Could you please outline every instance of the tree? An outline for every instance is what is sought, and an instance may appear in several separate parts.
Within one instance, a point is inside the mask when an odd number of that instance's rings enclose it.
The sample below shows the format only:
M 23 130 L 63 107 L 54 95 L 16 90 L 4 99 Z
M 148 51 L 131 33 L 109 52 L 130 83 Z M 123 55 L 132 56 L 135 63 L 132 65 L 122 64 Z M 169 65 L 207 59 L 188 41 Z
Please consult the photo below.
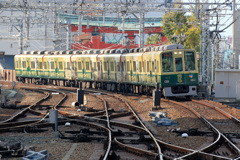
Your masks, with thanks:
M 195 19 L 195 15 L 193 14 L 190 16 L 186 16 L 185 14 L 187 13 L 183 12 L 168 12 L 164 15 L 163 19 L 162 23 L 163 23 L 162 27 L 164 35 L 166 36 L 171 43 L 178 43 L 183 44 L 185 48 L 189 48 L 194 49 L 197 51 L 201 50 L 200 49 L 200 34 L 201 32 L 200 27 L 198 24 L 196 28 L 194 23 Z
M 155 44 L 160 43 L 161 39 L 161 35 L 159 34 L 155 34 L 154 36 L 152 35 L 149 36 L 146 40 L 145 44 Z

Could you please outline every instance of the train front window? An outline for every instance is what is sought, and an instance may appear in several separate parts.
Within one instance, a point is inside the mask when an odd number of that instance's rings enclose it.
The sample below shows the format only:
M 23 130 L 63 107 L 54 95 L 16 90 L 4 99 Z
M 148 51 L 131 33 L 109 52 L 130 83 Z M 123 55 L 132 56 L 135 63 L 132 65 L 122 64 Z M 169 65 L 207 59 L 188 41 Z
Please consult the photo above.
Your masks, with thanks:
M 169 53 L 163 53 L 162 56 L 162 64 L 163 72 L 173 72 L 173 56 L 171 52 Z
M 183 71 L 182 60 L 182 58 L 175 58 L 175 66 L 176 72 Z
M 185 52 L 184 58 L 185 62 L 185 71 L 191 71 L 195 70 L 195 59 L 194 52 Z

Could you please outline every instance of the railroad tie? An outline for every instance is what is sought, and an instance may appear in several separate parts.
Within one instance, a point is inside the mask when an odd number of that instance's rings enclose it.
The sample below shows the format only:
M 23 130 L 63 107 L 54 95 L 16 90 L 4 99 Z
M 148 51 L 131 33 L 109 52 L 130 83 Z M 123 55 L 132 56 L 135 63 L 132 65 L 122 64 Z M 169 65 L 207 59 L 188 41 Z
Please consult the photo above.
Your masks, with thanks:
M 77 146 L 77 143 L 73 143 L 70 149 L 62 160 L 68 160 L 69 159 L 71 155 L 74 151 Z

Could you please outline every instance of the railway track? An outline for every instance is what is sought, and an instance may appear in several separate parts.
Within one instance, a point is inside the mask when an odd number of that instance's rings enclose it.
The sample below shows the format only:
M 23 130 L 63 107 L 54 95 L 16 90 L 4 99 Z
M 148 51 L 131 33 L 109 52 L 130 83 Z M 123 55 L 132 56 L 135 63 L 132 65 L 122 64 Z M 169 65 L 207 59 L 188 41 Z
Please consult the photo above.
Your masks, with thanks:
M 26 127 L 28 127 L 36 125 L 36 124 L 44 122 L 44 121 L 49 115 L 49 110 L 46 110 L 45 113 L 39 112 L 33 109 L 36 107 L 36 106 L 49 98 L 52 92 L 56 92 L 56 90 L 42 89 L 38 89 L 30 87 L 22 87 L 22 89 L 32 90 L 36 92 L 44 93 L 46 95 L 44 96 L 29 106 L 23 109 L 16 114 L 14 115 L 10 118 L 0 123 L 1 132 L 11 131 L 16 130 L 23 129 Z M 52 109 L 56 109 L 60 103 L 62 103 L 66 98 L 66 94 L 62 92 L 58 92 L 62 94 L 63 94 L 63 98 L 62 98 L 53 105 Z M 31 118 L 28 119 L 30 120 L 26 120 L 26 116 L 30 113 L 38 116 L 40 118 L 33 118 L 36 120 L 31 120 Z M 22 118 L 23 117 L 25 118 Z
M 204 103 L 194 100 L 191 102 L 182 103 L 177 102 L 169 100 L 168 102 L 170 102 L 186 108 L 190 110 L 191 111 L 205 123 L 215 134 L 215 138 L 214 142 L 209 145 L 208 146 L 203 148 L 198 151 L 196 151 L 178 158 L 179 159 L 185 158 L 187 159 L 200 156 L 200 154 L 204 153 L 204 156 L 211 157 L 211 156 L 215 156 L 221 159 L 234 159 L 239 157 L 240 150 L 239 149 L 230 139 L 225 136 L 223 132 L 222 132 L 211 123 L 214 123 L 209 121 L 210 117 L 206 118 L 204 117 L 207 116 L 200 113 L 203 112 L 204 108 L 193 106 L 197 103 L 202 105 L 202 107 L 211 107 L 212 110 L 214 107 L 214 110 L 219 113 L 217 113 L 211 114 L 213 115 L 220 114 L 224 113 L 222 111 L 218 110 L 216 106 L 214 106 Z M 228 147 L 228 149 L 231 153 L 221 152 L 217 152 L 216 149 L 219 149 L 219 145 L 223 146 L 224 145 Z M 225 112 L 225 116 L 228 115 L 228 117 L 233 117 L 226 113 Z M 218 153 L 220 155 L 215 155 Z M 226 149 L 227 149 L 227 148 L 223 148 Z M 191 103 L 194 102 L 194 104 L 193 103 Z
M 128 152 L 133 153 L 139 156 L 148 157 L 152 157 L 149 159 L 194 159 L 233 159 L 238 157 L 239 153 L 238 146 L 234 146 L 233 139 L 229 138 L 224 131 L 222 131 L 215 126 L 211 124 L 212 122 L 206 120 L 210 118 L 203 118 L 207 115 L 201 115 L 200 110 L 198 114 L 195 108 L 191 107 L 190 102 L 184 102 L 166 101 L 166 103 L 173 103 L 186 108 L 196 115 L 198 117 L 213 130 L 216 136 L 215 140 L 212 144 L 208 146 L 198 150 L 186 148 L 171 144 L 158 139 L 145 125 L 144 123 L 130 104 L 121 96 L 117 96 L 119 102 L 112 103 L 111 100 L 114 99 L 109 97 L 116 96 L 111 93 L 107 96 L 103 95 L 107 93 L 102 92 L 100 96 L 96 96 L 101 98 L 102 106 L 105 106 L 105 109 L 103 108 L 96 112 L 83 114 L 70 113 L 66 111 L 59 110 L 59 114 L 63 115 L 63 120 L 58 123 L 63 124 L 68 121 L 72 123 L 75 123 L 81 126 L 90 126 L 93 128 L 98 128 L 102 130 L 106 133 L 106 143 L 108 147 L 105 150 L 102 159 L 107 159 L 113 155 L 109 154 L 114 151 L 112 147 L 113 143 L 123 150 L 127 150 Z M 148 133 L 154 145 L 153 151 L 136 147 L 127 140 L 127 138 L 123 138 L 120 136 L 113 136 L 116 129 L 121 129 L 125 132 L 130 129 L 138 132 L 143 132 L 146 134 Z M 219 144 L 222 144 L 226 142 L 229 143 L 225 146 L 229 147 L 233 155 L 221 155 L 221 152 L 215 151 Z M 119 103 L 121 102 L 125 104 L 125 105 L 129 107 L 128 109 L 121 105 L 121 109 L 125 111 L 121 113 L 112 111 L 112 109 L 114 110 L 114 103 Z M 132 124 L 131 125 L 132 121 L 124 121 L 128 123 L 123 123 L 120 118 L 135 115 L 135 120 L 139 124 Z M 46 127 L 50 125 L 46 123 L 39 123 L 31 122 L 34 126 L 39 127 Z M 237 119 L 227 113 L 225 116 L 235 121 L 232 125 L 236 125 L 239 123 Z M 57 108 L 61 102 L 60 101 L 52 107 Z M 59 87 L 62 89 L 61 92 L 66 93 L 63 89 L 67 89 L 64 87 Z M 217 108 L 217 107 L 209 104 L 207 104 L 213 108 Z M 68 97 L 64 96 L 62 99 L 62 101 Z M 70 89 L 75 92 L 76 88 Z M 131 109 L 131 112 L 124 112 Z M 115 110 L 120 110 L 117 107 Z M 50 87 L 46 88 L 44 89 L 49 89 Z M 55 88 L 55 93 L 57 88 Z M 220 122 L 215 122 L 216 124 Z M 196 103 L 200 101 L 194 102 Z M 231 122 L 227 122 L 228 124 Z

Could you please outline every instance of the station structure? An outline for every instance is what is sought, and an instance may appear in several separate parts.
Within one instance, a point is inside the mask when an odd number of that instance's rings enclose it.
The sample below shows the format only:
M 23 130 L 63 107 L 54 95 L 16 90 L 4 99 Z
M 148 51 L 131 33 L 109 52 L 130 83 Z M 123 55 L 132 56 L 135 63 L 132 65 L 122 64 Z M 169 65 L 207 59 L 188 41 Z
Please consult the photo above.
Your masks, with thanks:
M 139 18 L 125 18 L 124 23 L 124 29 L 121 23 L 123 23 L 122 19 L 110 17 L 91 17 L 89 21 L 87 18 L 83 18 L 81 22 L 82 23 L 81 28 L 81 35 L 78 34 L 79 30 L 79 17 L 75 15 L 62 14 L 60 17 L 60 21 L 62 24 L 70 26 L 71 30 L 71 35 L 73 33 L 74 41 L 71 45 L 71 49 L 81 50 L 81 49 L 85 50 L 90 49 L 108 49 L 131 48 L 138 48 L 140 47 L 136 37 L 139 37 Z M 144 19 L 144 29 L 143 33 L 148 35 L 157 34 L 161 35 L 161 39 L 153 45 L 158 45 L 167 43 L 167 37 L 164 36 L 162 32 L 161 25 L 162 18 L 149 17 Z M 144 46 L 148 46 L 153 44 L 144 44 Z

